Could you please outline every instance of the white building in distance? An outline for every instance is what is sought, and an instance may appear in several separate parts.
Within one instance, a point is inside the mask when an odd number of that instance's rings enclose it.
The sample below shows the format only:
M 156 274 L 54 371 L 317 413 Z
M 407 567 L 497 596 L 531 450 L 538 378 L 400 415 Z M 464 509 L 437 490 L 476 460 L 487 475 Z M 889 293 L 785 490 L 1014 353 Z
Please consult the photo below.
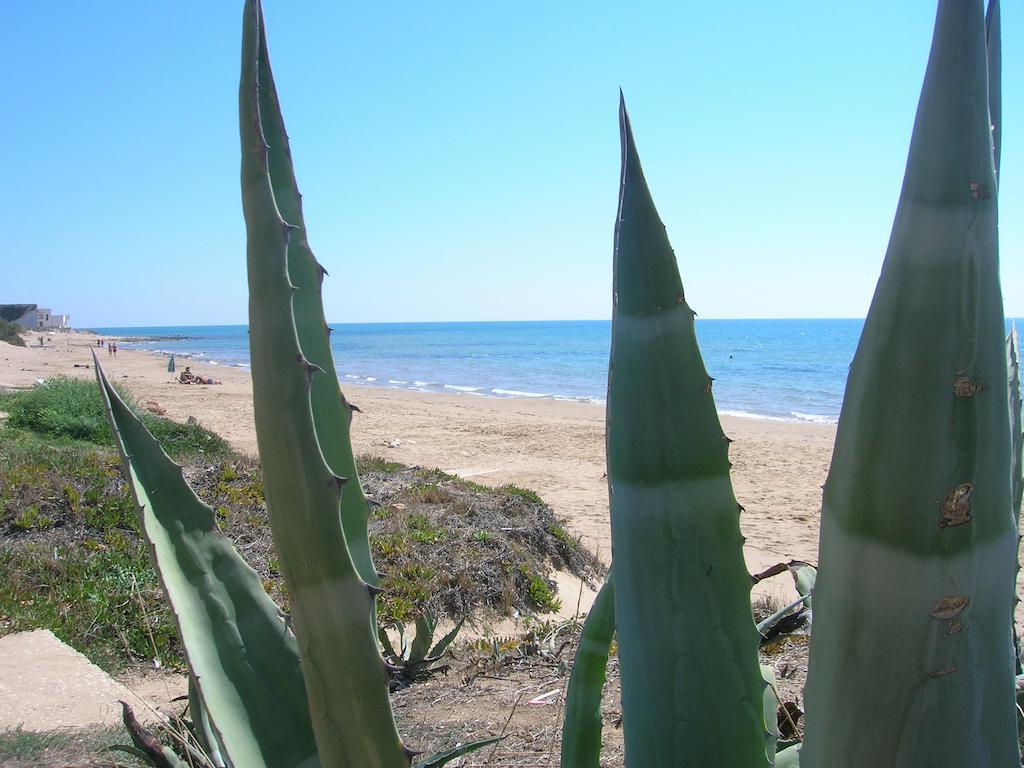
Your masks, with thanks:
M 35 304 L 13 305 L 6 305 L 0 304 L 0 316 L 7 318 L 7 316 L 21 309 L 21 314 L 15 317 L 11 321 L 29 330 L 52 329 L 67 329 L 71 328 L 70 315 L 53 313 L 50 308 L 42 308 Z

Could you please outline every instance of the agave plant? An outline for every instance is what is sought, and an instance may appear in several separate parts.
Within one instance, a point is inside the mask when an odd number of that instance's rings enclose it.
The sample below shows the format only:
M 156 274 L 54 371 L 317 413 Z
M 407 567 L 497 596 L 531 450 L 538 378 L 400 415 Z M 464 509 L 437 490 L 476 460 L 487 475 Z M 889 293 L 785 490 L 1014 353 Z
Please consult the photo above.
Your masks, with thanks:
M 449 667 L 438 663 L 456 638 L 464 623 L 465 617 L 459 620 L 448 633 L 434 644 L 434 636 L 437 629 L 437 617 L 427 606 L 415 622 L 414 634 L 410 642 L 407 637 L 404 625 L 398 622 L 391 624 L 398 638 L 398 645 L 393 644 L 384 626 L 378 627 L 378 637 L 383 650 L 385 660 L 392 665 L 395 685 L 394 687 L 424 679 L 436 673 L 446 671 Z
M 992 0 L 986 20 L 981 0 L 939 0 L 935 35 L 889 250 L 851 372 L 824 499 L 805 743 L 776 752 L 775 698 L 760 666 L 728 451 L 673 252 L 645 181 L 625 105 L 620 103 L 622 170 L 614 256 L 613 333 L 607 417 L 608 475 L 615 565 L 586 623 L 570 685 L 562 763 L 573 768 L 599 765 L 600 693 L 613 631 L 618 632 L 626 758 L 630 768 L 803 766 L 1018 766 L 1011 633 L 1020 491 L 1020 407 L 1004 349 L 996 232 L 999 144 L 999 6 Z M 192 705 L 206 751 L 226 766 L 408 768 L 412 755 L 399 738 L 388 700 L 388 669 L 375 633 L 374 596 L 378 590 L 366 534 L 367 512 L 348 439 L 350 411 L 338 387 L 319 293 L 324 273 L 310 249 L 269 61 L 259 1 L 245 4 L 240 105 L 243 204 L 248 238 L 251 349 L 256 425 L 274 539 L 294 610 L 287 620 L 263 591 L 258 579 L 217 531 L 213 515 L 96 368 L 109 416 L 139 508 L 141 527 L 175 614 L 193 676 Z M 416 762 L 437 766 L 476 744 Z
M 401 743 L 389 702 L 389 668 L 378 645 L 374 608 L 378 580 L 369 554 L 367 504 L 358 481 L 349 438 L 350 410 L 340 391 L 328 341 L 320 291 L 324 272 L 309 247 L 286 135 L 273 80 L 259 0 L 247 0 L 244 10 L 239 112 L 242 153 L 242 199 L 247 229 L 251 352 L 256 429 L 275 546 L 290 596 L 291 615 L 286 619 L 264 591 L 257 576 L 218 532 L 212 510 L 198 499 L 174 464 L 111 387 L 97 363 L 96 370 L 106 408 L 138 507 L 140 526 L 175 616 L 194 681 L 190 705 L 213 736 L 207 752 L 216 752 L 226 765 L 249 768 L 292 766 L 357 766 L 369 768 L 409 768 L 415 753 Z M 433 767 L 493 740 L 483 740 L 413 763 Z
M 1006 391 L 1007 369 L 998 258 L 996 156 L 992 117 L 998 118 L 998 74 L 990 76 L 990 59 L 998 59 L 998 5 L 990 7 L 988 31 L 981 2 L 944 1 L 939 4 L 934 41 L 920 101 L 902 191 L 885 262 L 850 374 L 831 467 L 824 489 L 815 625 L 806 694 L 808 714 L 803 760 L 810 765 L 1014 765 L 1019 763 L 1009 628 L 1012 624 L 1017 535 L 1011 500 L 1011 440 Z
M 1019 766 L 1014 714 L 1011 628 L 1019 498 L 1019 398 L 1011 453 L 1006 376 L 996 225 L 1000 122 L 998 1 L 992 0 L 986 16 L 981 0 L 939 0 L 933 44 L 890 245 L 849 379 L 824 501 L 809 680 L 806 743 L 775 755 L 767 693 L 763 713 L 757 708 L 764 685 L 758 672 L 735 500 L 728 479 L 727 439 L 721 431 L 671 247 L 642 177 L 628 116 L 620 109 L 623 157 L 615 246 L 613 332 L 608 404 L 609 487 L 614 551 L 615 619 L 602 604 L 584 630 L 585 666 L 571 684 L 563 766 L 598 766 L 599 731 L 597 671 L 614 627 L 618 631 L 626 760 L 631 766 L 812 766 Z

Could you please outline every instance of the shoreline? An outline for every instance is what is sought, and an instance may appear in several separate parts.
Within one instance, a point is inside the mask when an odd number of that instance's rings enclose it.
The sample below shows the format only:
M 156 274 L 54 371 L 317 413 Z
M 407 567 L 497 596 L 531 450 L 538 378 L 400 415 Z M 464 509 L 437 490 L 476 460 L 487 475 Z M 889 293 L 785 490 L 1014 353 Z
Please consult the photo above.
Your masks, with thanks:
M 486 485 L 498 486 L 510 483 L 535 490 L 606 563 L 611 559 L 604 449 L 604 405 L 537 398 L 464 396 L 460 393 L 420 392 L 342 382 L 346 396 L 363 411 L 355 414 L 352 435 L 356 454 L 371 454 L 407 464 L 434 467 Z M 720 414 L 723 427 L 732 439 L 733 486 L 744 511 L 741 517 L 747 563 L 751 573 L 789 559 L 816 561 L 821 491 L 830 460 L 836 426 Z M 116 359 L 95 346 L 96 334 L 64 330 L 43 347 L 0 345 L 0 388 L 25 388 L 41 378 L 59 375 L 93 378 L 91 367 L 93 350 L 111 379 L 124 385 L 143 406 L 152 403 L 178 422 L 193 417 L 245 453 L 256 454 L 250 373 L 239 366 L 209 364 L 190 358 L 188 364 L 198 373 L 224 381 L 219 385 L 182 385 L 166 369 L 167 358 L 142 349 L 121 349 Z M 783 596 L 790 594 L 791 585 L 778 578 L 764 587 Z M 102 337 L 117 341 L 125 337 Z
M 418 381 L 413 382 L 392 380 L 382 381 L 377 377 L 361 376 L 337 372 L 343 387 L 357 387 L 379 390 L 437 395 L 465 395 L 482 398 L 552 401 L 562 403 L 579 403 L 604 407 L 606 402 L 605 398 L 519 391 L 496 388 L 488 390 L 478 387 Z M 785 417 L 731 408 L 718 410 L 720 417 L 754 420 L 788 424 L 836 426 L 839 418 L 813 414 Z M 198 365 L 209 365 L 219 370 L 236 369 L 249 373 L 252 369 L 248 363 L 222 362 L 202 352 L 174 352 L 162 349 L 145 349 L 139 346 L 132 346 L 125 351 L 139 352 L 167 361 L 172 354 L 178 359 L 194 361 Z M 104 337 L 137 345 L 143 337 L 127 336 L 119 337 Z M 428 389 L 429 385 L 440 386 L 436 389 Z

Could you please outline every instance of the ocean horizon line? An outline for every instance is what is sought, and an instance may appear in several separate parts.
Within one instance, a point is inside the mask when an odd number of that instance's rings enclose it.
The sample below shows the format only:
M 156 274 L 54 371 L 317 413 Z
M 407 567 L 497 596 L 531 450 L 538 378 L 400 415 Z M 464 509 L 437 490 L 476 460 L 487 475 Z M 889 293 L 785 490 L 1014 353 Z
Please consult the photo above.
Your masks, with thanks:
M 328 325 L 361 326 L 400 325 L 510 324 L 592 323 L 610 323 L 612 318 L 575 318 L 573 319 L 542 319 L 456 320 L 425 320 L 337 321 L 328 320 Z M 224 323 L 202 322 L 204 323 L 172 324 L 101 325 L 87 325 L 70 329 L 77 331 L 112 332 L 132 329 L 137 330 L 156 328 L 178 328 L 247 327 L 248 322 L 230 322 Z M 703 316 L 697 313 L 696 321 L 735 322 L 851 321 L 865 321 L 865 316 L 850 316 L 734 317 Z M 1007 320 L 1019 319 L 1007 317 Z

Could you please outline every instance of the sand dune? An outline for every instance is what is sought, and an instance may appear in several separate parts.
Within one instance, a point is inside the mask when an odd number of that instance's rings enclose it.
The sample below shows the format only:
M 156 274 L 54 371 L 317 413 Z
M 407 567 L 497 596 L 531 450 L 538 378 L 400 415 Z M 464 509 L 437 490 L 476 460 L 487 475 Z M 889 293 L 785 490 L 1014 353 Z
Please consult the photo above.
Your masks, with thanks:
M 345 385 L 346 396 L 363 411 L 355 414 L 353 437 L 357 453 L 370 453 L 411 464 L 438 467 L 489 486 L 511 483 L 536 490 L 605 561 L 611 557 L 604 455 L 604 410 L 602 406 L 549 400 L 484 398 L 463 394 L 434 394 Z M 740 524 L 747 539 L 746 558 L 752 572 L 789 558 L 815 561 L 821 492 L 836 430 L 832 426 L 788 423 L 723 416 L 724 429 L 735 442 L 731 446 L 736 494 L 745 511 Z M 113 380 L 124 384 L 142 403 L 153 402 L 180 422 L 192 417 L 225 437 L 239 450 L 256 453 L 250 375 L 241 368 L 195 364 L 193 371 L 224 381 L 216 386 L 181 385 L 166 369 L 167 359 L 144 351 L 121 350 L 115 359 L 99 349 L 101 362 Z M 90 365 L 96 337 L 83 333 L 58 333 L 45 347 L 0 347 L 0 387 L 27 387 L 37 379 L 57 375 L 90 377 L 93 370 L 76 366 Z M 179 368 L 192 362 L 179 358 Z M 786 584 L 771 588 L 786 591 Z

